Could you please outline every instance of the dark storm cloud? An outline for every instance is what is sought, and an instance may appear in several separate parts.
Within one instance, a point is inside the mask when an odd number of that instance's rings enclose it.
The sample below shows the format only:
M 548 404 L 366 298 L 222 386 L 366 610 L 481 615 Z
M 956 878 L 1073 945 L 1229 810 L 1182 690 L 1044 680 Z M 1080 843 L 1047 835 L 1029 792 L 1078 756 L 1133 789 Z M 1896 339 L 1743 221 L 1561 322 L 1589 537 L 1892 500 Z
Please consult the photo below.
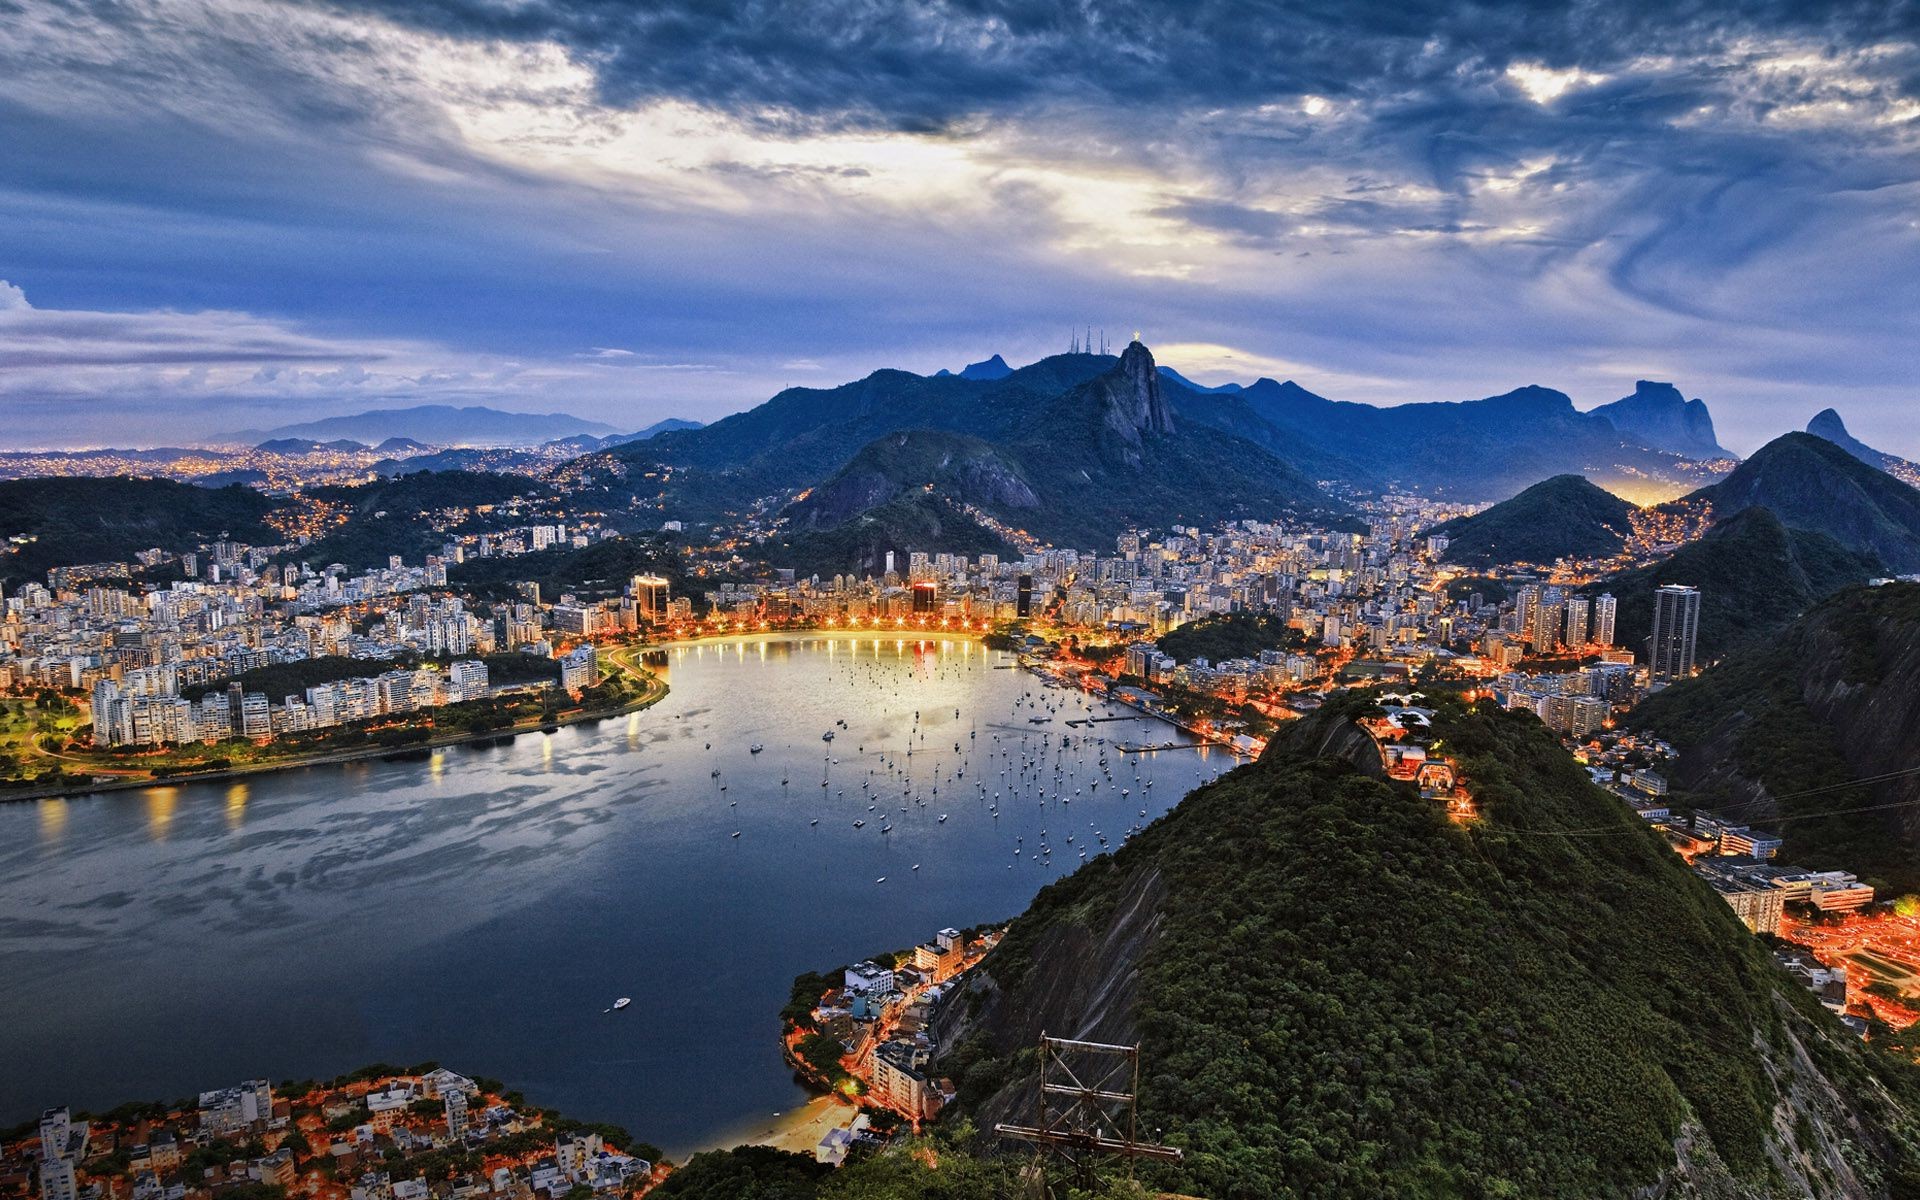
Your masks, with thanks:
M 611 104 L 664 96 L 815 120 L 918 131 L 946 128 L 974 114 L 1016 111 L 1037 102 L 1066 100 L 1135 109 L 1239 104 L 1297 97 L 1456 91 L 1463 63 L 1499 71 L 1517 60 L 1603 71 L 1638 56 L 1692 51 L 1755 32 L 1849 45 L 1912 36 L 1920 17 L 1909 3 L 1575 3 L 1333 2 L 1063 3 L 1040 0 L 957 0 L 947 3 L 885 3 L 874 0 L 772 0 L 633 4 L 625 0 L 370 0 L 365 10 L 458 36 L 558 41 L 597 66 L 603 93 Z

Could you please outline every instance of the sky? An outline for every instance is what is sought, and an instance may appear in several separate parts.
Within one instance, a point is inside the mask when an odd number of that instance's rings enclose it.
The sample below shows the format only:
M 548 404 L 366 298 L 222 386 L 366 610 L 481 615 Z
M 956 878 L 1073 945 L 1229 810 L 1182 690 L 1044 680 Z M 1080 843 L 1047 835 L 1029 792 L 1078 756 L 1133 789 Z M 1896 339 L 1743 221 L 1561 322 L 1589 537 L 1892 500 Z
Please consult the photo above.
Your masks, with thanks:
M 1065 349 L 1071 327 L 1145 339 L 1161 361 L 1204 383 L 1286 377 L 1326 396 L 1374 403 L 1466 399 L 1542 383 L 1592 408 L 1655 378 L 1708 401 L 1724 444 L 1743 454 L 1832 405 L 1870 445 L 1920 459 L 1920 12 L 1911 3 L 1426 3 L 1404 0 L 1293 3 L 799 0 L 334 0 L 0 0 L 0 444 L 149 445 L 401 404 L 456 403 L 574 414 L 635 430 L 667 415 L 711 420 L 793 385 L 830 386 L 887 366 L 929 373 L 1000 353 L 1017 364 Z

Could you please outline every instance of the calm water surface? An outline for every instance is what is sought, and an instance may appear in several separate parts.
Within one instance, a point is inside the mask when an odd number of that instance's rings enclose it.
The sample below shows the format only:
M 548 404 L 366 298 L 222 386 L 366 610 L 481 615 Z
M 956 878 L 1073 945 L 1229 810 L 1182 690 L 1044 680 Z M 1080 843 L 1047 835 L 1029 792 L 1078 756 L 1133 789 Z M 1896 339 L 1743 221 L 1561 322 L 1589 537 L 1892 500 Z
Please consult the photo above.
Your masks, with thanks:
M 978 644 L 787 637 L 674 649 L 665 668 L 672 694 L 655 707 L 625 718 L 415 759 L 307 769 L 239 783 L 212 783 L 0 806 L 0 1126 L 59 1102 L 98 1109 L 130 1098 L 170 1099 L 249 1077 L 325 1077 L 371 1061 L 439 1060 L 464 1072 L 498 1077 L 544 1106 L 619 1124 L 675 1153 L 719 1142 L 804 1098 L 780 1058 L 776 1020 L 793 976 L 1019 912 L 1039 888 L 1127 830 L 1233 764 L 1222 752 L 1190 749 L 1137 757 L 1106 751 L 1111 782 L 1099 766 L 1103 744 L 1165 742 L 1178 733 L 1146 717 L 1069 729 L 1066 718 L 1129 713 L 1053 689 Z M 635 1003 L 620 1015 L 602 1011 L 623 994 Z M 1044 828 L 1052 861 L 1033 861 Z

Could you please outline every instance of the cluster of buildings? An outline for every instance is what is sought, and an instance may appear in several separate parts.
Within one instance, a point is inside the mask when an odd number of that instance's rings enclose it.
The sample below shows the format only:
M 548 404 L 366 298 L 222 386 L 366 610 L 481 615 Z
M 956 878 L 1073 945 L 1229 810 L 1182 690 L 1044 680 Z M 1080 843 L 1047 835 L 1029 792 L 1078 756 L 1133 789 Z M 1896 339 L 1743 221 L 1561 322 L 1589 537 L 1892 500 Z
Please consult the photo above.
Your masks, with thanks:
M 284 734 L 332 728 L 389 715 L 401 715 L 483 698 L 490 694 L 488 666 L 481 660 L 461 660 L 442 670 L 435 668 L 396 669 L 372 676 L 333 681 L 307 688 L 303 696 L 290 695 L 275 704 L 265 693 L 244 691 L 239 683 L 208 692 L 195 702 L 180 695 L 169 673 L 145 667 L 118 680 L 100 679 L 91 693 L 92 741 L 96 747 L 179 745 L 241 738 L 264 742 Z M 591 660 L 593 647 L 579 648 Z
M 510 649 L 558 659 L 562 686 L 575 691 L 599 681 L 599 665 L 587 639 L 666 624 L 677 604 L 664 579 L 636 576 L 625 596 L 593 605 L 564 594 L 556 604 L 540 604 L 537 585 L 526 585 L 530 597 L 485 614 L 446 590 L 446 563 L 465 554 L 459 543 L 417 567 L 392 557 L 386 567 L 358 574 L 269 563 L 272 550 L 223 542 L 181 557 L 190 578 L 142 591 L 69 568 L 52 572 L 51 586 L 31 582 L 0 598 L 0 694 L 48 689 L 85 694 L 91 701 L 96 747 L 184 744 L 238 738 L 261 740 L 483 698 L 490 689 L 483 657 Z M 257 669 L 321 657 L 361 659 L 372 667 L 365 676 L 325 683 L 285 697 L 228 689 L 190 701 L 184 697 Z M 535 541 L 587 536 L 556 526 L 530 526 Z M 451 663 L 445 668 L 377 667 L 401 659 Z
M 952 1081 L 932 1076 L 931 1066 L 939 1049 L 935 1013 L 958 979 L 999 940 L 997 932 L 970 940 L 957 929 L 941 929 L 932 939 L 915 947 L 907 959 L 891 966 L 867 960 L 844 969 L 841 986 L 826 993 L 812 1011 L 815 1029 L 837 1040 L 854 1060 L 853 1075 L 863 1082 L 866 1100 L 916 1122 L 932 1119 L 955 1094 Z
M 43 1113 L 35 1137 L 0 1147 L 0 1197 L 12 1200 L 215 1200 L 224 1195 L 257 1197 L 259 1185 L 339 1200 L 559 1200 L 581 1187 L 607 1200 L 638 1195 L 656 1181 L 655 1164 L 608 1144 L 598 1131 L 557 1129 L 535 1114 L 522 1113 L 469 1078 L 442 1067 L 419 1074 L 386 1076 L 284 1097 L 263 1079 L 201 1093 L 196 1107 L 166 1112 L 147 1111 L 121 1120 L 74 1121 L 65 1107 Z M 486 1165 L 466 1170 L 446 1153 L 471 1154 L 463 1163 Z
M 290 588 L 279 572 L 222 582 L 180 581 L 142 593 L 104 585 L 51 588 L 31 583 L 0 599 L 0 690 L 38 688 L 90 691 L 96 682 L 147 668 L 161 673 L 181 689 L 275 663 L 327 655 L 386 660 L 408 654 L 442 658 L 492 653 L 499 645 L 494 623 L 470 612 L 458 597 L 421 594 L 428 584 L 425 569 L 402 567 L 349 578 L 330 572 Z

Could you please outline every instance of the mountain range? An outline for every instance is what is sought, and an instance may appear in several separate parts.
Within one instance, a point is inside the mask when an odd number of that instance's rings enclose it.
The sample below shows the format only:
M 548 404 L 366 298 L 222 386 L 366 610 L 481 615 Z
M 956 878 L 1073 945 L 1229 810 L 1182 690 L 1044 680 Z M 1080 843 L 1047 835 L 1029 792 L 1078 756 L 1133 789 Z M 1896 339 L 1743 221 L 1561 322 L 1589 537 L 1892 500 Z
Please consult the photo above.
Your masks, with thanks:
M 759 520 L 766 505 L 795 525 L 774 532 L 798 553 L 856 517 L 863 529 L 827 540 L 854 548 L 861 563 L 911 531 L 952 531 L 970 506 L 1013 531 L 1080 546 L 1104 542 L 1131 524 L 1208 523 L 1233 516 L 1314 512 L 1340 520 L 1349 513 L 1337 490 L 1411 486 L 1471 499 L 1501 500 L 1547 476 L 1570 472 L 1678 493 L 1714 476 L 1715 469 L 1615 428 L 1636 420 L 1655 431 L 1665 407 L 1681 430 L 1705 408 L 1664 385 L 1646 385 L 1611 418 L 1577 411 L 1564 393 L 1534 386 L 1483 400 L 1381 407 L 1330 401 L 1289 382 L 1198 389 L 1134 342 L 1120 357 L 1072 352 L 1013 369 L 999 356 L 930 377 L 888 369 L 832 389 L 788 388 L 762 404 L 699 429 L 674 431 L 589 456 L 569 474 L 665 519 L 707 525 Z M 932 439 L 933 434 L 957 435 L 992 447 L 997 485 L 1017 479 L 1039 503 L 1010 502 L 1004 487 L 980 505 L 968 498 L 984 478 L 914 477 L 931 458 L 979 465 L 978 450 Z M 903 506 L 897 500 L 915 486 L 934 499 Z M 887 449 L 875 441 L 897 433 L 916 437 Z M 849 503 L 856 496 L 874 501 L 858 513 Z M 1126 379 L 1123 396 L 1104 387 Z
M 621 432 L 611 426 L 561 413 L 540 414 L 507 412 L 481 406 L 422 405 L 408 408 L 372 410 L 356 414 L 323 418 L 269 429 L 239 431 L 212 439 L 213 443 L 255 445 L 266 440 L 294 438 L 325 442 L 343 438 L 369 446 L 397 436 L 434 446 L 529 446 L 580 434 L 600 436 Z
M 764 404 L 697 430 L 671 432 L 594 455 L 575 474 L 672 518 L 698 523 L 737 520 L 764 497 L 788 495 L 778 536 L 812 564 L 825 544 L 855 551 L 844 567 L 853 568 L 937 523 L 947 537 L 964 536 L 973 544 L 1004 544 L 1001 532 L 955 534 L 958 525 L 981 520 L 1061 544 L 1096 545 L 1135 525 L 1208 524 L 1237 517 L 1313 516 L 1357 528 L 1348 505 L 1322 491 L 1294 456 L 1274 452 L 1281 436 L 1230 396 L 1200 396 L 1166 380 L 1143 344 L 1132 343 L 1121 356 L 1060 355 L 988 380 L 884 371 L 832 390 L 789 388 Z

